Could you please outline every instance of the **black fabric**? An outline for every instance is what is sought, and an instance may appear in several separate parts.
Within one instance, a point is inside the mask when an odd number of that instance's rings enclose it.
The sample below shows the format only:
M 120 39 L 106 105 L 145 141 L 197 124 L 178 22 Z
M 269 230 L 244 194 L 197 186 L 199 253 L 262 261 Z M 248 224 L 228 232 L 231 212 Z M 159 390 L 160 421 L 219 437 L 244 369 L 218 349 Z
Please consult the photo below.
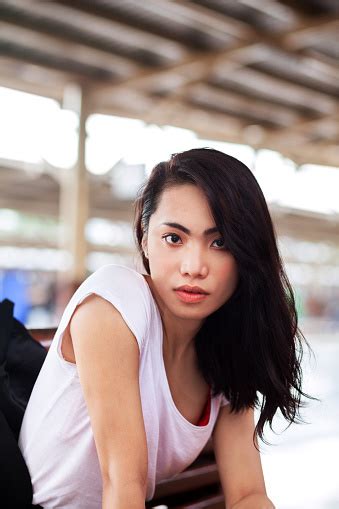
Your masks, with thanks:
M 8 374 L 10 387 L 13 397 L 25 408 L 29 399 L 30 395 L 47 353 L 44 347 L 32 338 L 27 330 L 22 323 L 13 317 L 13 303 L 6 298 L 0 305 L 0 365 L 4 358 L 6 362 L 6 370 Z
M 29 472 L 17 442 L 25 410 L 33 387 L 47 353 L 45 349 L 32 338 L 26 329 L 13 315 L 14 303 L 5 298 L 0 304 L 0 507 L 4 509 L 23 509 L 35 507 L 39 509 L 40 506 L 32 506 L 33 491 Z
M 16 440 L 18 440 L 20 430 L 25 409 L 24 405 L 21 401 L 16 399 L 11 390 L 10 385 L 8 374 L 5 367 L 5 361 L 0 366 L 0 410 L 3 416 L 6 420 Z
M 0 507 L 4 509 L 6 508 L 11 509 L 23 509 L 32 507 L 32 501 L 33 493 L 30 475 L 16 440 L 12 431 L 8 424 L 6 419 L 0 410 L 0 502 Z

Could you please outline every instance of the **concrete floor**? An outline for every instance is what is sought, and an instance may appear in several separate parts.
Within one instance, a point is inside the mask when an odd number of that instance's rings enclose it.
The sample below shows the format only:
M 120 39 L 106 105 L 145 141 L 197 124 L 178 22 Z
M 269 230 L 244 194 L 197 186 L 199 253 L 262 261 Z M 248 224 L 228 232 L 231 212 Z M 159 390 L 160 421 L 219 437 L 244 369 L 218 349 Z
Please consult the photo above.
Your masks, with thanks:
M 316 357 L 309 357 L 307 349 L 303 360 L 304 380 L 303 391 L 320 399 L 320 402 L 309 400 L 308 407 L 301 410 L 301 415 L 310 424 L 293 424 L 285 432 L 286 424 L 280 414 L 273 419 L 273 429 L 280 433 L 276 436 L 267 426 L 265 436 L 270 443 L 277 444 L 271 446 L 261 445 L 261 455 L 267 490 L 269 496 L 278 509 L 339 509 L 339 471 L 336 466 L 339 459 L 339 326 L 337 329 L 319 334 L 305 334 Z

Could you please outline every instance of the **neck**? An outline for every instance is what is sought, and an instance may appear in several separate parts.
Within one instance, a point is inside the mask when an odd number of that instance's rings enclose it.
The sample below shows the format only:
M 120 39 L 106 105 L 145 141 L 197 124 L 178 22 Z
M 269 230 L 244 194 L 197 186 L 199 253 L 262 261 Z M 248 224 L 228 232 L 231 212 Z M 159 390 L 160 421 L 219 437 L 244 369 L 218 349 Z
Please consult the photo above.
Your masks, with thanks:
M 172 332 L 169 335 L 167 331 L 163 321 L 163 352 L 167 358 L 173 361 L 179 361 L 188 356 L 192 354 L 194 350 L 194 336 L 192 337 L 182 335 L 180 336 L 174 336 Z
M 150 276 L 146 276 L 145 278 L 149 285 L 152 294 L 156 302 L 161 316 L 163 332 L 163 351 L 166 353 L 167 357 L 173 360 L 179 360 L 182 358 L 195 352 L 194 345 L 194 339 L 205 320 L 192 320 L 180 318 L 171 315 L 167 308 L 165 303 L 158 294 L 152 283 Z

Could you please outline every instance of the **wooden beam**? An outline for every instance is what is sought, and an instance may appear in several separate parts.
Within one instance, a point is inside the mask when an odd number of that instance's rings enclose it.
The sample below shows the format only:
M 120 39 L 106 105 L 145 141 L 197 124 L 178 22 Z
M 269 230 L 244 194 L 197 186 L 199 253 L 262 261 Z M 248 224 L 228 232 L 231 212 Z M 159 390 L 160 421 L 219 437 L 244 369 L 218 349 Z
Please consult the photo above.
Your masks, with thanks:
M 334 109 L 333 113 L 328 115 L 324 115 L 319 118 L 315 119 L 308 119 L 302 118 L 286 128 L 282 128 L 278 130 L 275 134 L 277 136 L 283 135 L 287 133 L 295 132 L 300 132 L 306 135 L 310 135 L 315 132 L 323 130 L 324 134 L 328 141 L 336 139 L 338 137 L 339 127 L 339 106 Z M 330 128 L 326 127 L 331 124 Z
M 333 110 L 337 105 L 337 98 L 331 97 L 327 94 L 309 89 L 305 87 L 287 80 L 270 76 L 261 71 L 243 67 L 244 68 L 235 69 L 232 75 L 232 82 L 235 87 L 239 84 L 240 91 L 243 84 L 249 91 L 253 90 L 253 100 L 256 100 L 259 96 L 270 99 L 279 99 L 282 103 L 289 104 L 291 108 L 296 107 L 303 107 L 311 112 L 323 114 L 332 114 Z M 228 75 L 223 73 L 222 67 L 215 78 L 222 84 L 222 80 L 225 75 L 226 80 Z
M 223 113 L 209 113 L 197 107 L 193 109 L 185 104 L 180 102 L 180 108 L 178 107 L 171 116 L 171 125 L 184 128 L 190 129 L 198 133 L 203 132 L 206 137 L 212 138 L 218 132 L 220 137 L 220 130 L 223 134 L 223 140 L 239 142 L 238 133 L 247 126 L 244 122 Z M 107 103 L 102 106 L 102 109 L 98 108 L 97 112 L 121 116 L 125 116 L 128 118 L 137 118 L 146 122 L 153 122 L 159 125 L 165 125 L 169 123 L 169 115 L 168 117 L 169 108 L 165 108 L 165 115 L 157 117 L 150 115 L 149 109 L 134 111 L 124 103 Z
M 287 129 L 292 131 L 294 125 L 304 126 L 309 122 L 319 122 L 313 119 L 311 121 L 301 114 L 296 113 L 298 109 L 298 103 L 302 97 L 305 106 L 309 104 L 318 105 L 318 113 L 322 114 L 321 120 L 325 119 L 327 114 L 331 115 L 337 110 L 336 102 L 324 94 L 309 91 L 305 94 L 302 86 L 286 84 L 286 88 L 281 86 L 279 90 L 280 81 L 272 78 L 268 82 L 261 73 L 248 69 L 244 69 L 240 72 L 239 80 L 256 83 L 256 78 L 261 80 L 267 90 L 277 90 L 281 98 L 285 93 L 290 99 L 295 97 L 296 110 L 292 102 L 288 108 L 268 103 L 262 99 L 253 99 L 244 97 L 239 93 L 227 91 L 220 91 L 207 85 L 201 85 L 178 87 L 173 94 L 159 99 L 149 96 L 145 97 L 141 92 L 133 99 L 138 108 L 134 113 L 147 122 L 161 123 L 168 123 L 168 114 L 173 116 L 175 108 L 181 108 L 185 101 L 195 97 L 204 97 L 206 101 L 210 101 L 212 114 L 212 106 L 220 104 L 221 111 L 225 105 L 229 107 L 230 111 L 234 110 L 234 118 L 246 111 L 256 115 L 260 126 L 260 119 L 271 118 L 273 122 L 279 123 Z M 106 108 L 114 110 L 116 106 L 120 109 L 126 102 L 126 109 L 130 108 L 133 101 L 126 90 L 118 95 L 112 94 L 110 101 L 102 104 L 103 112 Z M 279 130 L 279 135 L 286 131 Z M 233 71 L 235 76 L 237 71 Z M 204 106 L 208 107 L 206 102 Z
M 339 28 L 339 20 L 337 15 L 333 14 L 329 17 L 327 16 L 317 18 L 312 21 L 306 22 L 303 27 L 301 26 L 295 31 L 285 35 L 283 39 L 284 45 L 288 48 L 294 51 L 299 50 L 306 47 L 310 45 L 323 33 L 328 32 L 333 30 L 334 34 Z
M 336 146 L 329 142 L 325 145 L 320 145 L 311 141 L 303 132 L 299 133 L 287 128 L 285 133 L 280 135 L 278 130 L 277 135 L 269 130 L 257 125 L 258 135 L 255 140 L 249 138 L 247 134 L 249 123 L 228 114 L 214 111 L 209 112 L 198 107 L 193 108 L 181 102 L 180 97 L 176 97 L 153 108 L 133 111 L 129 105 L 108 103 L 97 109 L 97 113 L 109 114 L 131 118 L 135 118 L 160 125 L 171 125 L 192 130 L 200 137 L 204 138 L 243 144 L 248 144 L 256 147 L 279 151 L 285 156 L 294 160 L 299 164 L 313 163 L 322 165 L 339 166 L 339 157 Z
M 256 10 L 261 14 L 268 15 L 280 21 L 288 21 L 292 22 L 296 20 L 297 16 L 295 10 L 286 5 L 282 5 L 280 2 L 268 0 L 238 0 L 239 3 L 246 6 Z
M 249 36 L 251 32 L 251 28 L 247 24 L 233 18 L 223 16 L 222 18 L 216 13 L 197 4 L 193 17 L 190 9 L 182 2 L 155 0 L 149 0 L 142 4 L 141 17 L 138 16 L 138 12 L 132 13 L 128 10 L 121 9 L 119 5 L 115 3 L 98 0 L 95 3 L 90 0 L 72 0 L 72 6 L 78 10 L 86 12 L 98 17 L 112 20 L 124 26 L 141 29 L 145 32 L 171 40 L 189 47 L 195 47 L 191 29 L 192 21 L 198 26 L 197 33 L 206 33 L 210 34 L 211 29 L 214 31 L 213 36 L 228 40 L 230 35 L 239 38 L 245 38 Z M 69 5 L 68 0 L 54 0 L 57 4 Z M 177 25 L 178 30 L 171 30 L 173 25 Z M 165 22 L 167 27 L 164 29 Z
M 53 69 L 44 68 L 24 61 L 16 61 L 16 59 L 0 56 L 0 65 L 1 71 L 0 86 L 11 88 L 33 94 L 49 97 L 61 102 L 64 85 L 70 80 L 69 74 L 64 72 Z
M 196 97 L 200 94 L 206 98 L 206 108 L 210 100 L 212 108 L 217 100 L 236 101 L 240 109 L 248 104 L 252 115 L 256 110 L 258 117 L 252 116 L 260 122 L 260 98 L 252 105 L 248 99 L 240 100 L 235 92 L 222 94 L 212 92 L 208 86 L 197 85 L 219 67 L 239 74 L 260 78 L 253 70 L 238 71 L 241 67 L 266 58 L 269 54 L 270 45 L 290 55 L 303 65 L 320 65 L 333 84 L 339 75 L 339 71 L 329 63 L 317 60 L 312 53 L 310 60 L 307 50 L 303 49 L 302 55 L 294 54 L 301 49 L 290 43 L 298 34 L 302 37 L 311 30 L 315 33 L 329 27 L 333 29 L 339 21 L 332 16 L 314 20 L 298 17 L 298 26 L 276 35 L 258 33 L 247 24 L 234 25 L 233 37 L 242 33 L 242 37 L 248 38 L 233 47 L 215 54 L 193 53 L 186 52 L 185 60 L 174 66 L 163 68 L 159 71 L 140 70 L 132 64 L 134 76 L 114 86 L 110 83 L 107 92 L 93 92 L 88 108 L 92 111 L 123 111 L 130 116 L 134 115 L 156 123 L 184 122 L 184 115 L 189 116 L 184 125 L 194 123 L 193 119 L 214 118 L 217 125 L 213 127 L 209 126 L 209 133 L 230 134 L 231 139 L 243 139 L 242 129 L 246 129 L 246 123 L 229 115 L 215 116 L 212 110 L 203 112 L 202 108 L 195 113 L 186 105 L 182 107 L 183 102 L 191 93 Z M 282 130 L 275 134 L 264 130 L 262 146 L 281 147 L 285 152 L 295 153 L 296 141 L 290 143 L 288 135 L 285 143 L 281 139 L 283 134 L 300 133 L 297 137 L 293 134 L 294 139 L 301 143 L 300 152 L 316 154 L 317 158 L 324 156 L 326 160 L 336 161 L 336 149 L 331 150 L 326 140 L 315 145 L 310 139 L 320 124 L 335 111 L 335 123 L 337 99 L 321 93 L 312 91 L 306 87 L 298 87 L 279 77 L 273 88 L 280 86 L 282 91 L 285 87 L 287 96 L 295 94 L 297 105 L 299 96 L 304 98 L 304 103 L 322 114 L 322 118 L 308 124 L 308 120 L 296 115 L 291 106 L 285 114 L 281 107 L 272 108 L 280 119 L 284 118 L 287 131 Z M 202 7 L 188 1 L 184 3 L 175 1 L 161 0 L 149 0 L 149 4 L 155 11 L 160 3 L 168 14 L 174 16 L 176 11 L 189 20 L 209 25 L 216 30 L 225 29 L 231 20 L 215 12 L 211 7 Z M 37 37 L 34 30 L 13 28 L 17 22 L 12 21 L 2 25 L 2 32 L 14 43 L 20 42 L 23 46 L 25 41 L 37 48 Z M 62 12 L 65 20 L 65 12 L 76 12 L 74 8 L 29 3 L 18 0 L 17 5 L 22 9 L 32 10 L 37 14 L 42 6 L 44 16 L 53 12 L 53 21 L 58 22 L 55 12 Z M 174 80 L 167 90 L 168 94 L 174 89 L 173 97 L 169 96 L 157 103 L 148 94 L 159 88 L 167 87 L 170 79 Z M 58 55 L 62 56 L 67 45 L 58 40 L 58 36 L 47 34 L 42 40 L 52 45 L 56 43 Z M 109 65 L 104 55 L 111 59 L 108 53 L 88 47 L 91 58 L 102 55 L 102 66 Z M 80 52 L 80 60 L 86 66 L 86 49 L 81 53 L 82 43 L 71 43 L 75 55 Z M 90 16 L 81 17 L 87 30 Z M 234 127 L 234 132 L 221 126 L 225 122 Z M 272 80 L 260 72 L 262 80 L 272 84 Z M 27 70 L 36 67 L 23 62 Z M 182 108 L 185 113 L 174 111 L 174 107 Z M 108 26 L 105 20 L 99 25 L 103 28 Z M 109 96 L 123 94 L 111 101 Z M 9 6 L 14 4 L 5 0 L 3 4 Z M 334 129 L 330 138 L 336 138 Z M 109 68 L 113 70 L 113 59 Z M 136 107 L 130 107 L 135 100 Z M 201 130 L 208 131 L 204 125 Z M 116 104 L 121 98 L 121 105 Z M 131 89 L 126 91 L 127 84 Z M 109 37 L 108 31 L 103 32 Z M 177 86 L 178 81 L 182 84 Z
M 165 103 L 167 104 L 167 108 L 168 110 L 170 106 L 170 102 Z M 164 110 L 164 105 L 159 107 L 163 109 L 161 110 Z M 185 6 L 185 10 L 186 8 L 188 6 Z M 288 112 L 287 115 L 289 114 Z M 236 63 L 235 65 L 237 65 Z M 187 89 L 186 90 L 187 92 Z
M 60 58 L 36 49 L 18 45 L 15 41 L 6 41 L 6 46 L 9 44 L 10 48 L 6 47 L 6 56 L 7 60 L 12 60 L 17 66 L 19 75 L 20 72 L 18 64 L 25 66 L 29 65 L 32 66 L 59 72 L 67 76 L 72 80 L 76 80 L 79 82 L 87 82 L 85 83 L 96 82 L 93 76 L 93 72 L 98 72 L 89 66 L 78 66 L 75 61 L 67 58 Z
M 69 29 L 74 31 L 73 40 L 76 41 L 76 33 L 80 31 L 89 40 L 86 45 L 95 47 L 97 38 L 107 42 L 107 52 L 114 52 L 112 45 L 130 45 L 138 47 L 139 50 L 147 50 L 170 60 L 182 57 L 186 54 L 186 50 L 184 46 L 169 40 L 164 37 L 152 35 L 144 32 L 143 30 L 110 20 L 103 19 L 95 16 L 95 23 L 93 23 L 93 16 L 73 8 L 71 3 L 66 5 L 59 5 L 55 2 L 43 2 L 35 3 L 24 0 L 16 0 L 16 8 L 23 12 L 34 14 L 39 19 L 42 15 L 51 22 L 55 22 L 58 25 L 63 24 L 64 31 L 59 34 L 64 38 L 68 38 Z M 2 7 L 12 8 L 12 2 L 6 0 L 2 0 Z M 82 37 L 81 44 L 85 43 L 84 37 Z M 21 24 L 16 15 L 17 23 Z M 40 26 L 43 31 L 43 23 Z
M 8 22 L 0 21 L 0 29 L 1 39 L 8 41 L 13 41 L 17 44 L 21 44 L 32 49 L 44 50 L 48 54 L 64 57 L 65 55 L 69 58 L 82 63 L 87 66 L 100 67 L 109 71 L 113 74 L 122 78 L 127 78 L 138 71 L 138 65 L 128 60 L 102 50 L 85 46 L 85 45 L 63 39 L 57 36 L 37 31 L 36 29 L 19 26 L 13 19 Z
M 184 19 L 188 19 L 190 23 L 198 23 L 202 25 L 208 26 L 208 29 L 224 32 L 236 38 L 245 39 L 249 38 L 254 35 L 252 27 L 246 23 L 229 16 L 217 13 L 211 8 L 187 1 L 183 2 L 180 0 L 148 0 L 146 4 L 154 6 L 155 10 L 158 10 L 160 5 L 163 12 L 170 16 L 171 14 L 178 15 Z
M 227 91 L 223 91 L 215 89 L 207 85 L 201 84 L 190 88 L 189 95 L 186 96 L 186 99 L 203 99 L 212 105 L 220 106 L 221 110 L 225 108 L 232 112 L 236 118 L 239 114 L 243 114 L 247 113 L 257 117 L 259 124 L 267 119 L 278 125 L 290 126 L 294 122 L 296 122 L 301 119 L 300 115 L 291 109 L 266 103 L 263 99 L 254 101 L 248 98 L 242 97 L 241 94 Z
M 145 69 L 133 77 L 115 84 L 111 83 L 101 84 L 96 88 L 92 90 L 92 97 L 102 97 L 105 93 L 109 94 L 116 90 L 120 90 L 129 87 L 138 88 L 142 87 L 147 88 L 155 81 L 166 80 L 173 75 L 179 75 L 185 84 L 201 79 L 214 69 L 217 65 L 229 58 L 235 58 L 233 65 L 246 65 L 257 60 L 256 53 L 262 49 L 262 45 L 259 43 L 250 44 L 242 42 L 235 45 L 232 49 L 215 51 L 207 53 L 205 52 L 197 52 L 182 60 L 178 64 L 170 65 L 154 70 Z
M 329 17 L 324 17 L 315 21 L 312 19 L 309 20 L 305 18 L 301 20 L 299 26 L 275 36 L 271 35 L 266 35 L 251 28 L 251 36 L 248 40 L 237 43 L 231 48 L 219 51 L 212 54 L 200 53 L 193 54 L 180 63 L 163 68 L 159 70 L 144 71 L 132 78 L 114 86 L 107 84 L 100 88 L 100 93 L 105 89 L 112 89 L 122 86 L 146 86 L 150 81 L 171 73 L 185 73 L 193 64 L 197 64 L 197 70 L 200 63 L 200 79 L 202 79 L 211 69 L 224 60 L 230 59 L 238 61 L 241 64 L 246 65 L 246 55 L 251 55 L 253 59 L 253 48 L 257 48 L 264 43 L 268 45 L 274 44 L 277 47 L 282 48 L 289 35 L 293 34 L 294 36 L 306 29 L 311 27 L 314 29 L 326 28 L 329 24 L 333 25 L 333 16 Z M 196 6 L 188 2 L 187 4 L 193 11 Z M 291 53 L 288 43 L 286 42 L 286 52 Z M 191 79 L 196 80 L 198 75 L 195 73 Z M 213 10 L 210 8 L 204 7 L 204 9 Z M 186 82 L 190 82 L 188 76 Z
M 257 111 L 259 125 L 261 116 L 267 117 L 272 115 L 272 119 L 278 123 L 285 123 L 285 127 L 278 128 L 275 132 L 275 136 L 279 136 L 292 131 L 299 131 L 307 133 L 318 126 L 325 125 L 328 120 L 335 122 L 339 119 L 337 111 L 338 109 L 333 102 L 333 112 L 330 114 L 324 114 L 320 117 L 311 119 L 303 114 L 298 113 L 298 109 L 292 106 L 288 107 L 280 105 L 268 98 L 263 99 L 257 98 L 253 102 L 253 98 L 245 96 L 241 93 L 236 93 L 232 91 L 218 89 L 206 84 L 195 85 L 189 84 L 181 87 L 177 87 L 175 91 L 161 99 L 154 98 L 154 105 L 148 108 L 149 112 L 143 120 L 154 123 L 160 122 L 164 122 L 163 118 L 168 116 L 172 117 L 176 108 L 180 108 L 187 98 L 199 91 L 203 94 L 210 98 L 212 103 L 220 104 L 223 108 L 228 103 L 235 111 L 235 118 L 238 108 L 247 110 L 248 109 Z M 333 139 L 337 134 L 337 130 L 332 127 L 331 134 L 328 139 Z
M 202 137 L 238 143 L 249 143 L 245 136 L 245 130 L 249 123 L 233 115 L 215 111 L 210 111 L 206 108 L 197 106 L 193 108 L 182 100 L 178 94 L 143 110 L 136 110 L 134 113 L 129 105 L 125 104 L 121 101 L 116 103 L 112 102 L 102 105 L 102 111 L 99 107 L 98 113 L 107 113 L 119 116 L 126 116 L 132 118 L 138 118 L 148 123 L 154 123 L 158 125 L 171 125 L 192 130 Z M 268 135 L 265 129 L 262 129 L 262 138 Z
M 0 195 L 0 208 L 5 209 L 10 209 L 19 211 L 24 213 L 41 215 L 40 214 L 47 215 L 51 217 L 58 218 L 58 204 L 53 202 L 45 202 L 31 201 L 28 196 L 24 199 L 18 197 L 9 199 Z
M 47 240 L 23 239 L 22 236 L 15 236 L 0 237 L 0 247 L 11 247 L 24 248 L 47 249 L 62 249 L 57 240 L 53 241 Z M 111 246 L 104 244 L 94 244 L 86 241 L 86 248 L 88 252 L 92 251 L 96 251 L 111 254 L 121 254 L 129 256 L 132 256 L 136 254 L 136 249 L 129 248 L 122 246 Z

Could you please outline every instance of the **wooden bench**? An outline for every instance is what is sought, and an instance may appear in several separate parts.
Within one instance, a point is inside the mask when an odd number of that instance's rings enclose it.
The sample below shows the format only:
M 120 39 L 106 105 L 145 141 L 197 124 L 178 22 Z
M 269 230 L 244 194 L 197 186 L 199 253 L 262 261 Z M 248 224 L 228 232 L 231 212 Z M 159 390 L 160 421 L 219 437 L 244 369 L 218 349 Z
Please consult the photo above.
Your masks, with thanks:
M 212 442 L 210 439 L 199 456 L 187 469 L 176 476 L 172 479 L 159 482 L 156 487 L 154 496 L 151 501 L 146 502 L 146 508 L 149 509 L 157 507 L 166 507 L 170 509 L 225 509 L 224 498 L 221 487 L 213 450 Z M 51 341 L 55 333 L 56 329 L 51 328 L 47 329 L 32 329 L 29 331 L 34 338 L 48 348 Z

